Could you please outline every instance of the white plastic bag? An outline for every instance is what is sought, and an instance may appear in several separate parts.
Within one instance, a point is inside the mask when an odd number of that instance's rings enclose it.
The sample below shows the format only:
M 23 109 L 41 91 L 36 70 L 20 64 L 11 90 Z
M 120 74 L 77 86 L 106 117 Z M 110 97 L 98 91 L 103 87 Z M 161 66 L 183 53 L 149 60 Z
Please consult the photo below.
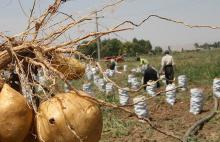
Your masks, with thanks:
M 165 75 L 161 75 L 160 78 L 161 79 L 163 84 L 164 84 L 165 87 L 166 85 L 166 79 Z
M 148 86 L 146 88 L 147 94 L 151 96 L 156 96 L 156 92 L 155 91 L 156 87 L 156 83 L 153 81 L 149 81 L 147 82 Z
M 126 72 L 127 72 L 127 67 L 129 66 L 125 65 L 123 67 L 123 71 Z
M 104 72 L 107 77 L 112 77 L 114 75 L 115 71 L 114 70 L 106 69 L 106 71 Z
M 37 81 L 42 85 L 46 85 L 46 81 L 48 80 L 46 80 L 44 75 L 43 70 L 41 70 L 39 69 L 37 74 L 38 75 L 34 76 Z M 39 93 L 43 91 L 43 88 L 39 85 L 38 84 L 35 88 L 37 93 Z
M 91 70 L 87 70 L 86 73 L 87 80 L 91 81 L 93 77 L 93 72 Z
M 119 100 L 121 105 L 127 105 L 129 101 L 129 96 L 128 91 L 125 90 L 129 88 L 125 88 L 123 89 L 118 89 L 119 96 Z
M 105 80 L 103 78 L 99 78 L 101 79 L 98 79 L 98 87 L 101 92 L 105 92 Z
M 107 83 L 105 87 L 106 94 L 108 95 L 108 94 L 113 92 L 113 84 L 111 83 Z
M 91 87 L 91 83 L 86 83 L 84 84 L 83 85 L 83 91 L 92 96 L 93 96 Z
M 213 81 L 213 93 L 216 97 L 220 98 L 220 78 L 215 78 Z
M 64 85 L 64 92 L 69 92 L 70 90 L 69 91 L 69 87 L 65 82 Z
M 118 72 L 119 65 L 118 67 L 116 64 L 115 68 L 115 72 Z
M 98 74 L 99 70 L 98 67 L 92 67 L 91 70 L 93 74 L 94 75 Z
M 178 85 L 182 87 L 180 88 L 183 92 L 184 91 L 187 89 L 187 79 L 186 75 L 182 75 L 178 76 Z
M 137 115 L 141 118 L 143 117 L 144 118 L 148 117 L 149 115 L 147 108 L 146 100 L 145 96 L 138 96 L 133 99 L 134 106 L 134 110 Z
M 131 84 L 131 88 L 134 89 L 138 89 L 140 85 L 140 83 L 136 77 L 134 77 L 133 79 L 132 77 Z
M 191 94 L 190 105 L 190 112 L 194 114 L 195 115 L 200 113 L 203 107 L 203 90 L 198 88 L 194 88 L 190 90 Z
M 135 68 L 131 69 L 132 74 L 133 73 L 136 73 L 137 72 Z
M 141 71 L 141 67 L 139 67 L 136 69 L 136 73 L 141 73 L 142 69 Z
M 166 87 L 166 92 L 167 90 L 166 95 L 166 99 L 167 103 L 171 104 L 169 105 L 174 105 L 174 104 L 176 100 L 176 91 L 175 84 L 168 84 Z
M 114 70 L 109 70 L 109 77 L 113 77 L 115 72 Z
M 128 83 L 131 84 L 132 80 L 133 77 L 134 79 L 134 75 L 133 74 L 129 74 L 128 77 Z
M 94 83 L 97 87 L 98 85 L 98 80 L 100 79 L 99 75 L 94 75 L 93 78 Z
M 109 77 L 109 73 L 110 69 L 105 69 L 107 70 L 103 73 L 108 77 Z

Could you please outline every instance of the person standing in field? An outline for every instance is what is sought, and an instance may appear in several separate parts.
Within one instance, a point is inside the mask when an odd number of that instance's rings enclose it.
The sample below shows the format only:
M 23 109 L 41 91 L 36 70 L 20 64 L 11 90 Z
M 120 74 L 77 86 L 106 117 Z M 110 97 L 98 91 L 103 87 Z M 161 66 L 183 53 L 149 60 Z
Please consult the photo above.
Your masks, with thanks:
M 166 80 L 166 84 L 171 84 L 173 82 L 174 78 L 174 67 L 175 65 L 173 57 L 171 56 L 169 51 L 167 49 L 165 52 L 165 55 L 162 57 L 161 64 L 160 74 L 164 73 L 165 75 Z

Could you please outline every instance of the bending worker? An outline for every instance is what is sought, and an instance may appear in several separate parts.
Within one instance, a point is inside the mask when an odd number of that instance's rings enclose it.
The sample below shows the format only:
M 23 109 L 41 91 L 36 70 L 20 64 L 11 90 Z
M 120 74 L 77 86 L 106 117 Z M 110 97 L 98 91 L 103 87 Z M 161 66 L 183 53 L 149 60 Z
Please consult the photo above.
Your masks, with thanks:
M 173 58 L 170 54 L 168 50 L 166 50 L 165 53 L 166 54 L 162 57 L 161 64 L 160 74 L 164 73 L 165 74 L 166 82 L 167 86 L 168 84 L 172 84 L 172 83 L 174 79 L 174 68 L 175 64 Z
M 115 70 L 116 63 L 114 59 L 111 59 L 110 62 L 109 69 L 111 70 Z
M 159 77 L 157 70 L 155 68 L 148 64 L 146 69 L 144 71 L 143 85 L 147 84 L 147 82 L 151 80 L 152 81 L 156 81 L 160 78 Z M 157 82 L 157 88 L 161 87 L 160 86 L 159 82 Z M 146 90 L 146 87 L 143 88 Z

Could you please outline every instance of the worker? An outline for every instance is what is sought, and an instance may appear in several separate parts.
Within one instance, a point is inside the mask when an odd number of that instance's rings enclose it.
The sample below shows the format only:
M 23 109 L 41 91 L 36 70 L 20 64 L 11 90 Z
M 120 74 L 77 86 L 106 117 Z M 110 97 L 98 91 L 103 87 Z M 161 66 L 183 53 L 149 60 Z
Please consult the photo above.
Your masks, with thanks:
M 110 62 L 109 69 L 111 70 L 115 70 L 116 63 L 114 59 L 111 59 Z
M 157 81 L 159 79 L 159 75 L 157 70 L 152 66 L 149 64 L 147 64 L 147 67 L 144 71 L 143 85 L 147 84 L 148 81 Z M 157 82 L 157 88 L 161 87 L 160 86 L 159 82 Z M 146 90 L 146 87 L 143 88 Z
M 167 86 L 169 84 L 172 84 L 174 79 L 174 70 L 175 64 L 172 56 L 171 56 L 169 51 L 167 49 L 165 52 L 165 55 L 162 57 L 161 64 L 160 74 L 165 74 L 166 82 Z
M 143 58 L 140 58 L 140 64 L 143 65 L 149 64 L 148 60 Z
M 149 63 L 147 59 L 145 59 L 141 58 L 140 61 L 140 68 L 142 73 L 144 74 L 145 69 L 146 70 Z

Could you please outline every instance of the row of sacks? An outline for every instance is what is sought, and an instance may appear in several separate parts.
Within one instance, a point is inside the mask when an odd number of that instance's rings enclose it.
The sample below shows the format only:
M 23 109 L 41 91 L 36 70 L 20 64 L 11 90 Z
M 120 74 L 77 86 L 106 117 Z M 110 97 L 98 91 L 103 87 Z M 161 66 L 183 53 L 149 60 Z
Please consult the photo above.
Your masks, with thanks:
M 196 115 L 197 114 L 198 114 L 202 111 L 204 103 L 204 96 L 203 89 L 199 88 L 193 88 L 191 89 L 190 90 L 190 112 Z M 174 104 L 176 100 L 176 89 L 175 84 L 170 84 L 166 86 L 166 100 L 168 104 L 174 105 Z M 220 78 L 215 78 L 213 81 L 213 95 L 217 97 L 218 98 L 220 98 Z M 151 83 L 153 84 L 149 86 L 147 86 L 147 90 L 148 94 L 155 96 L 155 93 L 152 88 L 155 88 L 155 84 Z
M 191 89 L 191 97 L 190 112 L 192 112 L 194 114 L 198 114 L 202 109 L 203 103 L 202 101 L 203 99 L 201 94 L 203 93 L 201 91 L 197 91 L 198 89 L 194 88 L 196 89 Z M 175 105 L 174 104 L 176 101 L 176 88 L 175 84 L 169 84 L 167 85 L 166 86 L 165 92 L 166 98 L 166 102 L 171 105 Z M 156 82 L 154 81 L 149 81 L 147 84 L 146 90 L 147 94 L 153 97 L 157 95 L 156 90 Z M 178 78 L 178 86 L 179 86 L 181 90 L 186 90 L 187 86 L 187 79 L 185 75 L 180 75 Z M 137 79 L 133 74 L 129 74 L 131 75 L 128 75 L 128 83 L 131 84 L 132 88 L 135 89 L 141 85 L 139 84 Z M 143 110 L 144 114 L 147 114 L 146 110 Z M 142 103 L 144 102 L 140 103 L 140 105 L 141 103 L 144 107 L 146 105 Z M 198 92 L 200 93 L 196 93 L 196 91 Z M 139 107 L 141 108 L 145 108 L 143 107 Z M 139 97 L 142 98 L 143 100 L 143 97 Z
M 96 65 L 95 67 L 90 64 L 87 64 L 86 67 L 85 72 L 87 80 L 89 80 L 89 81 L 94 79 L 94 77 L 93 79 L 94 75 L 98 75 L 99 73 L 99 69 Z M 104 75 L 108 77 L 112 77 L 116 74 L 114 73 L 122 73 L 120 72 L 119 72 L 118 67 L 119 69 L 119 66 L 115 66 L 115 70 L 106 69 L 104 72 Z M 127 72 L 128 68 L 128 67 L 127 65 L 123 65 L 123 71 L 126 72 Z
M 203 91 L 201 89 L 197 88 L 192 88 L 190 91 L 191 96 L 190 101 L 190 112 L 194 114 L 197 114 L 201 112 L 203 105 Z M 173 106 L 175 104 L 176 100 L 176 88 L 177 88 L 174 83 L 173 84 L 169 84 L 167 85 L 165 90 L 166 100 L 167 103 Z M 146 90 L 149 95 L 153 97 L 157 95 L 156 94 L 155 90 L 156 86 L 154 82 L 153 82 L 147 86 Z
M 190 97 L 190 112 L 196 115 L 197 114 L 198 114 L 202 111 L 204 103 L 204 96 L 203 89 L 199 88 L 194 88 L 190 89 L 190 91 L 191 96 Z M 167 99 L 166 99 L 168 103 L 170 103 L 172 106 L 175 102 L 176 91 L 175 86 L 175 85 L 173 84 L 174 85 L 169 85 L 166 87 L 166 91 L 168 91 L 169 92 L 166 92 Z M 213 81 L 213 95 L 218 98 L 220 98 L 220 78 L 215 78 Z M 182 79 L 178 79 L 182 83 L 179 83 L 179 86 L 181 86 L 181 89 L 184 90 L 186 89 L 186 77 L 184 76 L 180 76 L 178 77 Z M 172 90 L 170 91 L 167 90 Z
M 3 142 L 53 142 L 57 141 L 62 142 L 78 142 L 82 141 L 87 142 L 97 142 L 100 140 L 102 129 L 102 114 L 98 104 L 89 99 L 89 96 L 85 93 L 81 91 L 57 94 L 53 97 L 41 103 L 38 109 L 37 113 L 34 113 L 32 108 L 28 104 L 24 96 L 6 84 L 4 84 L 0 94 L 0 141 Z
M 98 67 L 94 67 L 89 64 L 87 64 L 86 71 L 86 75 L 88 82 L 83 84 L 82 89 L 86 92 L 92 96 L 94 96 L 94 94 L 92 92 L 92 84 L 88 81 L 92 81 L 93 79 L 93 82 L 101 92 L 106 92 L 106 94 L 108 94 L 113 91 L 113 87 L 112 83 L 106 83 L 106 79 L 105 77 L 101 78 L 99 74 L 99 70 Z M 106 75 L 108 77 L 112 77 L 115 73 L 115 71 L 113 70 L 108 69 L 104 72 L 104 76 Z
M 190 107 L 190 112 L 194 114 L 195 115 L 201 112 L 203 105 L 203 94 L 202 90 L 197 88 L 192 88 L 190 92 L 191 92 Z M 134 106 L 134 110 L 138 117 L 143 118 L 149 117 L 149 114 L 146 101 L 146 97 L 144 96 L 138 96 L 133 99 Z M 175 85 L 173 84 L 171 84 L 167 86 L 166 91 L 169 91 L 167 92 L 166 93 L 166 99 L 167 103 L 171 104 L 172 106 L 175 103 L 176 95 Z
M 191 95 L 190 104 L 190 112 L 196 115 L 197 114 L 201 112 L 203 105 L 203 92 L 201 89 L 197 88 L 194 88 L 190 90 Z M 136 114 L 140 117 L 147 117 L 149 113 L 148 113 L 146 101 L 144 101 L 146 97 L 140 96 L 133 98 L 134 105 L 134 109 Z M 176 88 L 175 84 L 170 84 L 166 86 L 166 102 L 173 106 L 176 100 Z M 124 88 L 126 89 L 119 89 L 119 96 L 120 104 L 123 105 L 127 105 L 129 102 L 129 95 L 127 91 L 128 88 Z M 219 93 L 220 92 L 215 90 L 219 90 L 220 86 L 218 86 L 220 81 L 216 79 L 213 82 L 213 91 L 214 89 L 216 93 L 213 94 Z M 155 82 L 152 82 L 152 84 L 149 84 L 149 87 L 147 87 L 148 94 L 152 94 L 148 92 L 153 90 L 150 89 L 155 87 Z M 154 94 L 151 96 L 155 96 L 155 91 Z M 153 85 L 154 87 L 152 87 Z
M 177 78 L 177 82 L 180 89 L 180 90 L 185 91 L 187 90 L 188 80 L 187 76 L 185 75 L 179 75 Z M 161 79 L 163 83 L 166 87 L 166 79 L 165 75 L 161 75 L 160 77 L 160 81 Z
M 97 82 L 94 84 L 98 87 L 99 91 L 104 92 L 107 94 L 113 93 L 114 89 L 114 88 L 112 83 L 106 83 L 104 79 L 100 78 L 99 78 Z M 83 91 L 87 92 L 89 95 L 94 96 L 94 94 L 92 92 L 92 83 L 88 82 L 86 84 L 85 82 L 82 86 Z
M 140 87 L 141 84 L 143 84 L 143 78 L 141 82 L 139 81 L 138 80 L 137 76 L 136 78 L 134 74 L 129 74 L 128 77 L 128 82 L 131 86 L 133 89 L 138 89 L 136 88 Z M 180 88 L 183 92 L 184 91 L 187 89 L 187 83 L 188 81 L 186 75 L 181 75 L 179 76 L 178 77 L 178 86 L 180 86 Z M 151 82 L 150 80 L 148 83 L 149 86 L 150 84 L 149 90 L 156 88 L 156 84 Z M 165 75 L 164 77 L 163 75 L 160 79 L 164 82 L 165 86 L 166 84 Z M 154 96 L 154 94 L 150 95 L 153 96 Z
M 201 112 L 203 105 L 203 91 L 201 89 L 197 88 L 192 88 L 190 92 L 191 92 L 190 107 L 190 112 L 196 115 L 197 114 Z M 138 117 L 143 118 L 149 117 L 148 107 L 147 106 L 146 97 L 144 96 L 138 96 L 133 99 L 134 106 L 134 110 Z M 166 88 L 166 100 L 170 105 L 174 105 L 174 104 L 176 100 L 176 91 L 175 84 L 169 84 Z
M 87 80 L 92 80 L 94 75 L 97 75 L 99 73 L 99 69 L 96 65 L 95 67 L 89 64 L 87 64 L 85 71 L 86 76 Z
M 118 89 L 119 99 L 120 105 L 122 105 L 123 106 L 128 104 L 129 102 L 129 100 L 130 96 L 129 98 L 128 88 L 124 88 L 122 89 Z M 84 91 L 94 97 L 94 94 L 92 92 L 92 84 L 88 82 L 89 83 L 84 83 L 83 86 L 83 91 Z M 114 94 L 115 93 L 114 91 L 114 87 L 112 83 L 106 83 L 105 87 L 105 91 L 106 95 L 110 94 Z
M 204 103 L 204 98 L 203 89 L 197 88 L 193 88 L 189 90 L 191 95 L 190 101 L 190 110 L 189 112 L 195 115 L 199 114 L 202 111 Z M 149 114 L 146 101 L 146 97 L 144 96 L 138 96 L 133 99 L 134 106 L 134 110 L 138 117 L 143 118 L 149 117 Z M 168 104 L 174 105 L 176 98 L 176 89 L 175 84 L 170 84 L 166 86 L 166 100 Z M 215 78 L 213 81 L 213 93 L 216 97 L 220 98 L 220 78 Z
M 98 75 L 99 74 L 99 70 L 98 67 L 93 67 L 92 65 L 88 64 L 87 65 L 85 71 L 87 79 L 88 80 L 92 80 L 94 75 Z M 115 70 L 106 69 L 104 73 L 107 77 L 113 77 L 115 73 L 122 73 L 118 71 L 119 66 L 115 66 Z M 123 68 L 123 69 L 126 73 L 127 69 L 127 65 L 124 65 Z

